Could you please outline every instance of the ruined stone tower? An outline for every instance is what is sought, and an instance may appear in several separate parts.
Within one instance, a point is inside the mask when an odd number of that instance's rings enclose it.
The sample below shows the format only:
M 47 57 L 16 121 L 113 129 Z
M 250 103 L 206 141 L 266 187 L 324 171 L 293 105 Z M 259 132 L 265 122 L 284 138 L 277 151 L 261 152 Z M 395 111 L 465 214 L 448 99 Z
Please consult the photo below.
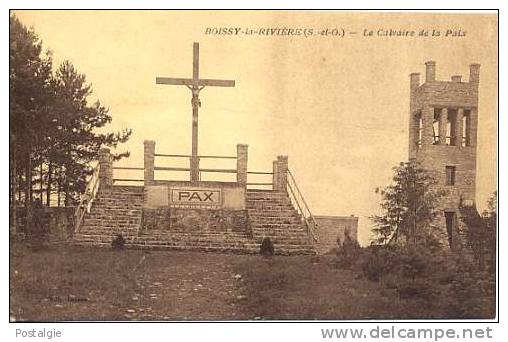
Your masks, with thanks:
M 414 73 L 410 74 L 410 109 L 409 132 L 409 159 L 418 161 L 422 167 L 433 173 L 440 187 L 446 190 L 447 194 L 438 205 L 439 213 L 435 223 L 443 229 L 443 237 L 447 236 L 449 247 L 454 248 L 459 248 L 461 244 L 462 224 L 459 218 L 459 204 L 472 205 L 475 199 L 476 163 L 478 108 L 479 64 L 470 64 L 469 82 L 464 82 L 460 75 L 452 76 L 450 81 L 436 81 L 436 64 L 433 60 L 426 63 L 425 82 L 420 85 L 420 73 Z

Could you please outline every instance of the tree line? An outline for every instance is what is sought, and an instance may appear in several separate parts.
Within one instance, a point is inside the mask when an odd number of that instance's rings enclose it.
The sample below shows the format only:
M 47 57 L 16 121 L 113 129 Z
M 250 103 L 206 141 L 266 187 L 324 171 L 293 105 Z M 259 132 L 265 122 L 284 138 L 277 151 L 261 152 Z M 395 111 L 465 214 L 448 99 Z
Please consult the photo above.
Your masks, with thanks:
M 104 127 L 112 121 L 109 109 L 98 100 L 90 104 L 93 91 L 84 74 L 79 73 L 70 61 L 65 61 L 54 68 L 51 50 L 43 51 L 42 41 L 32 28 L 28 28 L 14 15 L 10 15 L 9 53 L 9 80 L 10 198 L 10 207 L 23 206 L 30 208 L 35 204 L 49 206 L 74 206 L 86 187 L 87 178 L 92 172 L 92 162 L 97 160 L 100 148 L 106 146 L 115 148 L 118 144 L 126 142 L 132 133 L 131 128 L 116 132 L 105 132 Z M 114 160 L 129 156 L 128 152 L 114 154 Z

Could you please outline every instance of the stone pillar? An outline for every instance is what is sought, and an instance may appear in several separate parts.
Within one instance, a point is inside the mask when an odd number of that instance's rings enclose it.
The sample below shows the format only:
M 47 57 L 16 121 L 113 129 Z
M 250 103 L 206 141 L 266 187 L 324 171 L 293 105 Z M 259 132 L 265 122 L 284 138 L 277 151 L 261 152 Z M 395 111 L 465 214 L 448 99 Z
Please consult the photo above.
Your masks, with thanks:
M 439 145 L 445 145 L 446 143 L 447 128 L 448 116 L 448 109 L 446 108 L 442 108 L 441 111 L 439 118 Z
M 99 151 L 99 159 L 100 169 L 99 174 L 100 184 L 103 186 L 113 186 L 113 175 L 112 156 L 109 148 L 101 148 Z
M 273 174 L 272 179 L 273 177 L 272 185 L 272 189 L 274 190 L 278 190 L 279 188 L 279 179 L 278 168 L 278 164 L 277 160 L 274 160 L 273 163 Z
M 430 107 L 426 104 L 423 108 L 421 113 L 422 117 L 422 142 L 422 146 L 425 145 L 432 145 L 434 141 L 433 131 L 434 109 L 433 107 Z
M 409 159 L 415 158 L 418 146 L 419 128 L 419 119 L 417 118 L 416 101 L 416 91 L 420 84 L 420 73 L 410 73 L 410 97 L 409 120 L 409 144 L 408 148 L 409 154 Z
M 462 147 L 463 133 L 463 125 L 464 109 L 460 107 L 457 111 L 456 120 L 455 131 L 454 133 L 456 141 L 456 146 L 461 147 Z
M 435 81 L 436 67 L 436 63 L 433 61 L 429 61 L 425 63 L 426 67 L 426 83 L 434 82 Z
M 287 190 L 287 183 L 288 161 L 288 156 L 277 156 L 278 182 L 278 186 L 277 190 L 281 192 L 286 192 Z
M 246 187 L 247 180 L 247 176 L 248 154 L 248 145 L 244 144 L 237 144 L 237 182 L 242 185 Z
M 410 89 L 412 95 L 415 91 L 416 91 L 420 84 L 420 73 L 411 73 L 410 76 Z
M 470 113 L 469 122 L 470 120 L 470 125 L 468 135 L 469 133 L 469 146 L 473 147 L 477 146 L 477 135 L 478 121 L 478 117 L 477 108 L 471 108 Z
M 155 141 L 151 140 L 145 140 L 144 143 L 144 185 L 152 185 L 154 181 L 154 169 L 155 147 Z
M 479 84 L 479 80 L 480 64 L 471 64 L 470 66 L 470 70 L 469 83 L 475 84 L 477 85 Z

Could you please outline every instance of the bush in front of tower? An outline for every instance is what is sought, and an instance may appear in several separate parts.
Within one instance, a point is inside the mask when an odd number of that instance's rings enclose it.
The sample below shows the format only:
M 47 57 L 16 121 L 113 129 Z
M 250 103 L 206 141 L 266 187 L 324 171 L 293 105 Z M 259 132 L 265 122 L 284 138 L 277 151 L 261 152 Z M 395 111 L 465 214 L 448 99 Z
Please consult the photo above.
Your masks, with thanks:
M 274 254 L 274 246 L 270 238 L 268 237 L 264 237 L 261 244 L 260 249 L 260 253 L 261 255 L 270 256 Z
M 111 245 L 114 250 L 123 250 L 125 247 L 125 240 L 121 234 L 119 234 L 112 240 Z
M 364 277 L 381 285 L 385 296 L 397 296 L 399 300 L 422 303 L 422 314 L 428 311 L 439 314 L 444 318 L 493 318 L 495 314 L 496 302 L 496 284 L 495 273 L 486 268 L 482 270 L 474 261 L 445 250 L 431 250 L 427 248 L 409 248 L 405 246 L 371 246 L 359 249 L 357 261 L 353 264 L 351 269 L 356 271 Z
M 337 240 L 336 257 L 336 266 L 340 268 L 350 269 L 357 261 L 361 251 L 361 247 L 359 246 L 358 241 L 350 237 L 350 231 L 346 229 L 344 233 L 344 239 L 345 240 L 341 241 L 339 236 Z

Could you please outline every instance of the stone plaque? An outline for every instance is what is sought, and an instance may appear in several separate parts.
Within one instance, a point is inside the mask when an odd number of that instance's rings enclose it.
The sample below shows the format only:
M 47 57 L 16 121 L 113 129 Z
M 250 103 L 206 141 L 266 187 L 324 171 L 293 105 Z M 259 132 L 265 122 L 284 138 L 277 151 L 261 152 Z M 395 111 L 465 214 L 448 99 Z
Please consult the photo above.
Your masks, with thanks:
M 156 208 L 166 206 L 168 205 L 168 186 L 145 186 L 144 205 L 145 208 Z
M 222 206 L 222 194 L 221 189 L 197 188 L 172 188 L 170 192 L 170 206 L 177 207 L 195 207 L 195 206 L 211 208 L 218 208 Z

